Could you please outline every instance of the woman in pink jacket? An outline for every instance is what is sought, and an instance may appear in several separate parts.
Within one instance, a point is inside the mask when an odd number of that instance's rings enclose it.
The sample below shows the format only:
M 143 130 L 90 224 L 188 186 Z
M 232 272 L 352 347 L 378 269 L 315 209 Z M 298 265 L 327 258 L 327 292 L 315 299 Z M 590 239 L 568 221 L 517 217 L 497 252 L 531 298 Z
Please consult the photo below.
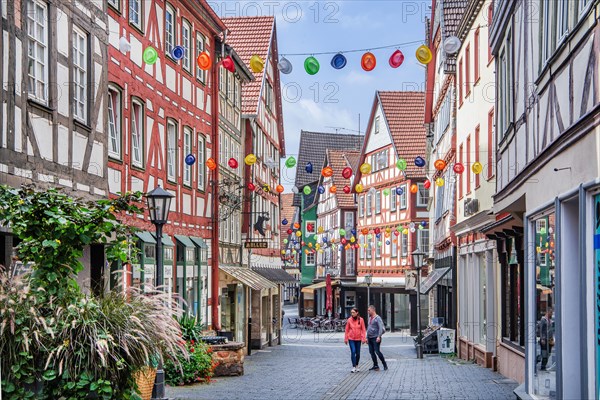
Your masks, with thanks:
M 344 343 L 350 345 L 352 365 L 353 363 L 352 373 L 359 372 L 358 366 L 360 359 L 360 351 L 361 343 L 366 343 L 366 329 L 364 320 L 359 315 L 358 309 L 355 306 L 351 311 L 351 316 L 346 323 Z

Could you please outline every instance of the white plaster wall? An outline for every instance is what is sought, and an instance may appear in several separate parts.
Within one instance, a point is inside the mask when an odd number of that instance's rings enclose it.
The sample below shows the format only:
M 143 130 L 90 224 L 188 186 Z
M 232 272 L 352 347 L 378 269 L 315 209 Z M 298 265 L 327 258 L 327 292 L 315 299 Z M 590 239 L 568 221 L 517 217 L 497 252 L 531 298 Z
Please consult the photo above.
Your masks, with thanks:
M 118 49 L 119 48 L 120 32 L 120 27 L 117 21 L 116 22 L 113 18 L 109 17 L 108 20 L 109 37 L 108 35 L 109 45 L 110 45 Z
M 78 151 L 75 149 L 85 149 L 87 142 L 87 138 L 76 132 L 72 132 L 73 150 L 74 148 L 72 159 L 72 168 L 79 170 L 81 170 L 83 166 L 84 151 Z
M 23 55 L 23 44 L 19 38 L 15 38 L 15 59 L 17 60 L 16 64 L 15 81 L 15 89 L 19 91 L 22 86 L 22 66 L 21 62 Z M 9 64 L 6 61 L 5 64 Z M 8 75 L 4 75 L 5 77 Z M 4 59 L 7 60 L 9 59 Z
M 94 141 L 90 158 L 90 163 L 88 169 L 88 173 L 102 177 L 104 176 L 104 165 L 105 161 L 104 156 L 104 145 L 100 142 Z M 82 153 L 85 149 L 81 149 Z
M 52 135 L 48 133 L 52 131 L 52 126 L 49 120 L 35 116 L 34 114 L 30 114 L 29 117 L 31 121 L 35 139 L 39 147 L 41 158 L 52 161 L 53 160 L 52 153 L 53 146 Z
M 57 85 L 59 90 L 58 97 L 58 113 L 65 116 L 69 116 L 70 112 L 69 105 L 69 95 L 68 80 L 69 72 L 68 67 L 61 64 L 57 63 L 57 73 L 58 81 L 62 84 Z
M 373 152 L 373 151 L 386 146 L 392 143 L 391 136 L 384 117 L 382 108 L 380 103 L 379 105 L 378 103 L 375 113 L 368 142 L 366 148 L 366 153 Z M 379 133 L 376 135 L 374 134 L 375 130 L 375 120 L 379 115 Z
M 111 168 L 108 168 L 108 184 L 109 192 L 113 194 L 115 194 L 121 191 L 121 186 L 122 172 L 119 170 Z
M 69 138 L 68 128 L 62 125 L 58 125 L 58 143 L 62 143 L 66 145 L 58 146 L 58 160 L 57 160 L 59 164 L 67 166 L 69 162 L 68 153 L 68 145 L 67 145 Z
M 167 64 L 165 70 L 166 68 L 166 82 L 165 82 L 168 89 L 175 93 L 178 93 L 177 86 L 177 76 L 176 72 L 171 66 Z
M 56 25 L 57 29 L 57 37 L 60 38 L 56 42 L 58 52 L 62 54 L 67 57 L 69 53 L 69 44 L 68 37 L 69 39 L 68 29 L 68 25 L 69 21 L 67 16 L 62 12 L 60 8 L 56 8 L 57 14 L 56 13 L 57 23 Z
M 129 53 L 131 59 L 137 66 L 141 67 L 142 65 L 142 60 L 143 50 L 142 44 L 135 36 L 131 35 L 130 34 L 129 41 L 131 45 L 131 50 Z M 146 9 L 149 7 L 145 7 Z

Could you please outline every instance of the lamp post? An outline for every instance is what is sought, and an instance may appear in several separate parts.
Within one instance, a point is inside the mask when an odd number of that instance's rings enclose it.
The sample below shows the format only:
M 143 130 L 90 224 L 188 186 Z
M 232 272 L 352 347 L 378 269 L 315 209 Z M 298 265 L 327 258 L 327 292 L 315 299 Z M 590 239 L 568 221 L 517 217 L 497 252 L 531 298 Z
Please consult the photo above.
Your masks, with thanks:
M 167 222 L 170 209 L 171 199 L 175 196 L 158 186 L 146 195 L 148 208 L 151 222 L 155 225 L 156 231 L 156 259 L 155 286 L 160 290 L 164 290 L 164 275 L 162 243 L 162 227 Z M 164 374 L 161 356 L 158 367 L 152 395 L 152 399 L 165 399 Z
M 413 263 L 413 267 L 417 270 L 417 317 L 418 333 L 416 351 L 417 349 L 417 358 L 422 360 L 423 356 L 422 340 L 421 323 L 421 303 L 420 299 L 421 293 L 420 294 L 421 282 L 421 270 L 425 253 L 424 253 L 418 248 L 412 252 Z
M 370 286 L 372 283 L 372 274 L 367 274 L 366 276 L 365 274 L 364 280 L 367 286 L 367 308 L 370 304 Z

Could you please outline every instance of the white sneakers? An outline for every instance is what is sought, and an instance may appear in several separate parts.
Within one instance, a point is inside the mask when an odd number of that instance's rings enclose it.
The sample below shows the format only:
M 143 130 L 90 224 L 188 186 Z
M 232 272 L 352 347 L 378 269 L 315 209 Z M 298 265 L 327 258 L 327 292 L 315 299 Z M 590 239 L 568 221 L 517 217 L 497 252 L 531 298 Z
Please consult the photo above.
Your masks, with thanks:
M 356 369 L 356 372 L 360 372 L 360 370 L 357 366 L 355 369 Z
M 351 373 L 361 372 L 360 371 L 360 369 L 358 367 L 354 367 L 353 369 L 352 367 Z

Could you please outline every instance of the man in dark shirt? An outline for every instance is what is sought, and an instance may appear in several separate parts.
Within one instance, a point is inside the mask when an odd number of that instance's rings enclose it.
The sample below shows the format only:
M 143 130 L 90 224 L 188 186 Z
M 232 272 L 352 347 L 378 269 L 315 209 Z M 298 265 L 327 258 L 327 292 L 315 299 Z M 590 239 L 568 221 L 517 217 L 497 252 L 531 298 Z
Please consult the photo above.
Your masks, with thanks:
M 381 317 L 377 314 L 374 306 L 370 305 L 368 308 L 369 319 L 367 333 L 367 338 L 369 349 L 369 351 L 373 361 L 373 367 L 369 370 L 379 371 L 377 356 L 381 361 L 385 371 L 388 369 L 386 362 L 383 355 L 380 350 L 381 337 L 385 332 L 385 328 Z
M 541 358 L 541 370 L 546 370 L 547 363 L 554 344 L 554 334 L 552 324 L 552 320 L 553 312 L 552 308 L 548 307 L 545 314 L 541 319 L 539 323 L 540 325 L 540 336 Z

